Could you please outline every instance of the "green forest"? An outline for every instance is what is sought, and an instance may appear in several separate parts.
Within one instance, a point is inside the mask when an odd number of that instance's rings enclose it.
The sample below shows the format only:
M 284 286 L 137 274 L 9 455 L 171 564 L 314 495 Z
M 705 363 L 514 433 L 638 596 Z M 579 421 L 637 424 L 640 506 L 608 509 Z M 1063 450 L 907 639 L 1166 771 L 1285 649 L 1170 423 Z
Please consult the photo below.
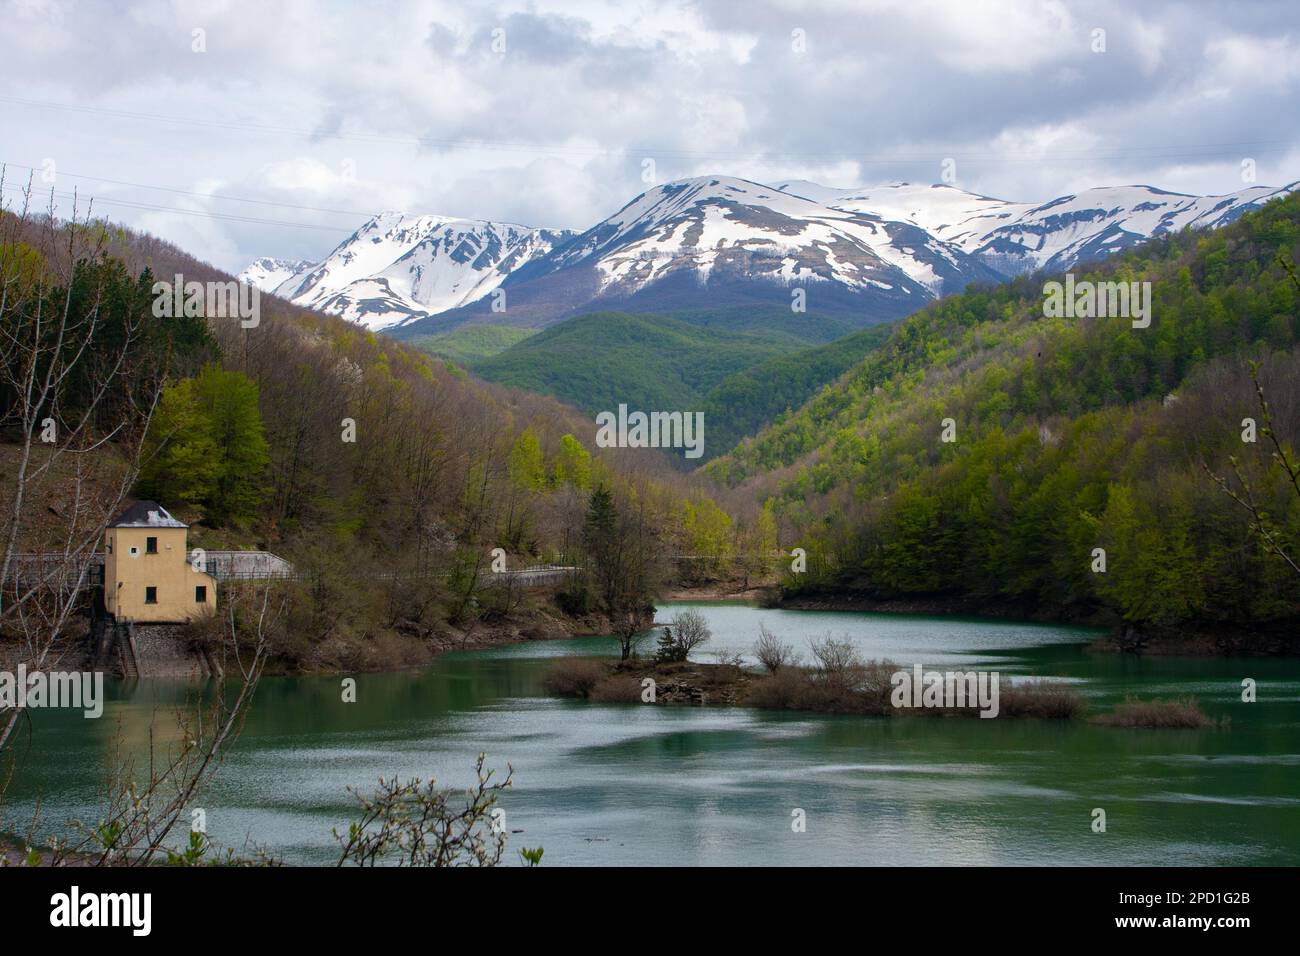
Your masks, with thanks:
M 820 344 L 822 336 L 844 331 L 817 318 L 785 312 L 754 314 L 740 332 L 734 310 L 714 313 L 692 313 L 671 317 L 611 312 L 586 315 L 567 320 L 488 357 L 466 362 L 473 373 L 486 379 L 552 395 L 592 413 L 616 408 L 621 401 L 634 409 L 704 411 L 706 427 L 705 459 L 716 457 L 787 412 L 799 408 L 804 401 L 888 339 L 889 325 L 876 326 Z M 412 342 L 431 351 L 438 351 L 437 338 Z M 445 334 L 447 339 L 471 335 L 472 325 Z
M 1268 542 L 1300 542 L 1300 496 L 1285 465 L 1300 441 L 1300 288 L 1293 266 L 1300 240 L 1300 196 L 1269 204 L 1221 230 L 1164 236 L 1080 273 L 1079 279 L 1152 282 L 1153 322 L 1138 329 L 1127 319 L 1050 319 L 1043 316 L 1043 283 L 1054 276 L 1032 276 L 946 298 L 901 322 L 885 344 L 798 410 L 705 468 L 721 482 L 774 502 L 782 523 L 782 544 L 808 549 L 809 572 L 786 581 L 792 591 L 850 587 L 881 595 L 957 595 L 1006 608 L 1164 629 L 1286 621 L 1300 611 L 1297 573 Z M 1229 492 L 1255 504 L 1253 513 Z

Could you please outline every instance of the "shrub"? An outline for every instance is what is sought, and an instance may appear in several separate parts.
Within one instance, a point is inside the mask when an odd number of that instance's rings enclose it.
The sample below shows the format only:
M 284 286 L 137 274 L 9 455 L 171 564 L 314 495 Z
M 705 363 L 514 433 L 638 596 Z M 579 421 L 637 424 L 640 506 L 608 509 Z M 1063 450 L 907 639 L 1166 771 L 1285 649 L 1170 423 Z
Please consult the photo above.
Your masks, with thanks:
M 571 617 L 579 617 L 590 613 L 593 607 L 593 599 L 590 591 L 585 585 L 580 585 L 574 588 L 560 591 L 555 594 L 555 602 L 562 612 Z
M 798 656 L 792 645 L 781 641 L 764 626 L 760 624 L 760 636 L 754 647 L 754 653 L 760 664 L 772 675 L 782 668 L 795 665 L 798 661 Z
M 1088 706 L 1086 698 L 1075 688 L 1060 683 L 1038 680 L 1015 685 L 1009 685 L 999 688 L 999 716 L 1016 717 L 1023 716 L 1050 719 L 1073 719 L 1081 717 L 1086 713 Z
M 891 699 L 893 690 L 892 675 L 899 670 L 899 665 L 888 659 L 878 661 L 872 660 L 861 665 L 861 673 L 859 690 L 864 702 L 865 712 L 875 714 L 883 714 L 894 710 Z
M 1108 726 L 1168 729 L 1197 729 L 1214 726 L 1216 721 L 1204 714 L 1194 699 L 1142 701 L 1134 698 L 1128 698 L 1110 713 L 1097 717 L 1097 722 Z
M 828 634 L 824 639 L 811 641 L 811 652 L 816 663 L 813 672 L 814 681 L 837 692 L 856 690 L 863 680 L 864 664 L 855 647 L 847 640 L 836 640 Z
M 814 642 L 814 655 L 822 665 L 818 668 L 808 669 L 787 664 L 756 680 L 750 686 L 746 703 L 758 708 L 804 710 L 836 714 L 883 715 L 891 712 L 890 694 L 892 690 L 891 677 L 898 665 L 886 660 L 863 662 L 850 646 L 846 652 L 843 642 L 832 642 Z
M 608 665 L 598 660 L 579 658 L 562 658 L 553 665 L 543 682 L 545 688 L 550 692 L 561 696 L 580 697 L 587 698 L 598 683 L 609 675 Z
M 746 703 L 751 706 L 766 709 L 802 709 L 808 697 L 808 677 L 803 671 L 792 667 L 783 667 L 766 676 L 756 679 L 749 688 Z
M 588 699 L 593 702 L 606 703 L 641 703 L 641 695 L 642 691 L 640 679 L 636 677 L 627 675 L 612 675 L 601 678 L 591 689 L 588 695 Z

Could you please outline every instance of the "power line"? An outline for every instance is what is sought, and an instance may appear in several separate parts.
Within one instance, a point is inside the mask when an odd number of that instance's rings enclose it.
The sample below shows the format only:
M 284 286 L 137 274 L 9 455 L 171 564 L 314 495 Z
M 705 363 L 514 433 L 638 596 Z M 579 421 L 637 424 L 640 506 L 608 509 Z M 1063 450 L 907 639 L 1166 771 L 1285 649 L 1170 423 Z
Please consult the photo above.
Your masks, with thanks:
M 279 226 L 326 231 L 336 233 L 349 231 L 350 227 L 335 226 L 279 220 L 173 207 L 135 201 L 80 195 L 74 192 L 62 192 L 52 189 L 47 194 L 55 198 L 79 202 L 84 200 L 90 205 L 111 205 L 150 211 L 160 211 L 180 215 L 194 216 L 212 220 L 241 223 Z M 4 183 L 4 190 L 21 195 L 26 195 L 26 188 L 17 184 Z
M 744 160 L 760 166 L 765 161 L 753 159 L 755 151 L 731 151 L 672 149 L 632 144 L 616 147 L 511 142 L 476 139 L 441 139 L 429 137 L 402 137 L 335 131 L 330 132 L 277 125 L 209 120 L 84 105 L 58 103 L 0 95 L 0 101 L 33 108 L 73 111 L 151 122 L 208 128 L 294 135 L 312 139 L 324 136 L 341 140 L 398 144 L 429 148 L 588 155 L 631 154 L 660 157 L 715 158 Z M 1171 159 L 1208 158 L 1217 154 L 1238 156 L 1243 149 L 1258 153 L 1284 152 L 1294 147 L 1282 139 L 1181 145 L 1144 145 L 1110 148 L 1104 151 L 1080 150 L 1052 152 L 991 152 L 954 151 L 967 162 L 1072 162 L 1130 158 Z M 933 162 L 944 157 L 947 147 L 931 153 L 870 156 L 852 152 L 768 152 L 768 165 L 778 160 L 849 160 L 868 165 Z
M 185 190 L 178 188 L 131 182 L 95 176 L 80 175 L 59 170 L 57 176 L 170 193 L 208 199 L 278 207 L 306 211 L 358 216 L 369 218 L 374 212 L 308 206 L 297 204 L 247 198 Z M 0 168 L 9 167 L 34 173 L 41 172 L 40 168 L 0 160 Z

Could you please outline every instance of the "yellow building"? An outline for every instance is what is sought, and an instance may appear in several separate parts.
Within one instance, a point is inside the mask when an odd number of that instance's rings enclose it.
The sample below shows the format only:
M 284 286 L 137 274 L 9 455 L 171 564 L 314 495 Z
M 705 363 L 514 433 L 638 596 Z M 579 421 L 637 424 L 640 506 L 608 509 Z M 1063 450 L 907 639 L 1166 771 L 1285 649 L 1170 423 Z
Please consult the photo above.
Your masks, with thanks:
M 120 622 L 153 623 L 180 623 L 216 610 L 216 579 L 195 567 L 206 567 L 203 561 L 195 562 L 187 552 L 187 525 L 175 519 L 157 502 L 141 501 L 128 508 L 106 529 L 104 602 L 107 612 Z

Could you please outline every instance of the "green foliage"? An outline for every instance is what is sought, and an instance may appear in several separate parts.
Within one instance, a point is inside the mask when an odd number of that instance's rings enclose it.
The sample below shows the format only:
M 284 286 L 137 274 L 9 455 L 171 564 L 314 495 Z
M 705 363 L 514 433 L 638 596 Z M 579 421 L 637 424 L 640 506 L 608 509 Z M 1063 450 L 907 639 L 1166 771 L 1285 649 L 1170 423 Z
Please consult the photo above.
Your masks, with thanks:
M 535 867 L 540 865 L 544 854 L 544 848 L 540 846 L 533 848 L 521 848 L 518 855 L 527 867 Z
M 216 525 L 251 520 L 264 496 L 263 476 L 270 456 L 258 402 L 258 385 L 240 373 L 225 371 L 216 365 L 206 365 L 195 379 L 184 379 L 166 387 L 146 441 L 145 459 L 139 481 L 140 494 L 168 502 L 178 501 L 201 506 L 208 522 Z
M 537 333 L 537 329 L 492 325 L 475 325 L 464 326 L 441 334 L 415 337 L 409 340 L 411 345 L 460 364 L 472 367 L 476 363 L 499 353 Z
M 189 375 L 220 353 L 203 317 L 154 317 L 153 275 L 147 268 L 134 278 L 121 262 L 105 255 L 80 259 L 72 267 L 72 282 L 60 285 L 48 271 L 44 256 L 27 244 L 17 243 L 0 247 L 0 279 L 8 280 L 3 318 L 8 331 L 20 340 L 40 345 L 41 353 L 34 373 L 38 380 L 55 369 L 62 378 L 59 406 L 46 410 L 68 430 L 92 404 L 96 409 L 92 425 L 102 432 L 118 430 L 134 411 L 151 403 L 155 383 L 168 375 Z M 0 384 L 0 408 L 9 408 L 15 397 L 9 384 Z M 22 381 L 28 372 L 11 366 L 0 381 Z M 1 360 L 18 361 L 22 351 L 6 350 Z
M 591 479 L 591 456 L 585 447 L 571 434 L 566 434 L 561 437 L 552 467 L 553 484 L 558 487 L 569 485 L 583 492 L 588 489 Z
M 789 350 L 791 342 L 784 337 L 715 331 L 665 317 L 616 313 L 600 313 L 576 317 L 553 326 L 495 356 L 476 364 L 474 373 L 488 380 L 555 396 L 592 413 L 616 409 L 621 402 L 636 410 L 695 410 L 704 392 L 728 376 Z
M 203 833 L 191 830 L 187 845 L 180 851 L 166 850 L 166 857 L 165 864 L 169 866 L 180 866 L 189 867 L 203 865 L 210 846 Z
M 1250 534 L 1248 516 L 1207 478 L 1202 462 L 1221 474 L 1236 455 L 1262 508 L 1294 542 L 1300 532 L 1300 503 L 1257 449 L 1240 441 L 1240 421 L 1257 412 L 1246 360 L 1261 356 L 1262 383 L 1269 397 L 1286 405 L 1274 413 L 1288 448 L 1300 442 L 1300 291 L 1277 261 L 1295 256 L 1300 238 L 1300 196 L 1274 202 L 1213 233 L 1188 232 L 1155 240 L 1093 268 L 1076 269 L 1076 280 L 1152 282 L 1152 325 L 1138 330 L 1125 318 L 1083 320 L 1043 316 L 1043 275 L 945 298 L 901 323 L 886 343 L 799 409 L 705 468 L 715 478 L 770 494 L 809 556 L 809 573 L 798 584 L 833 585 L 849 579 L 885 594 L 945 594 L 1167 627 L 1186 622 L 1264 622 L 1300 612 L 1289 569 Z M 1099 546 L 1108 554 L 1106 574 L 1090 571 L 1090 553 Z M 943 418 L 957 421 L 957 442 L 939 441 Z
M 886 342 L 892 331 L 892 325 L 880 325 L 848 335 L 828 344 L 776 356 L 721 381 L 705 395 L 701 406 L 708 429 L 705 458 L 723 454 L 746 436 L 755 434 L 783 414 L 798 408 L 811 396 Z
M 546 487 L 546 472 L 543 454 L 539 440 L 532 428 L 526 428 L 517 438 L 510 453 L 508 465 L 509 477 L 516 487 L 522 490 L 536 491 Z

